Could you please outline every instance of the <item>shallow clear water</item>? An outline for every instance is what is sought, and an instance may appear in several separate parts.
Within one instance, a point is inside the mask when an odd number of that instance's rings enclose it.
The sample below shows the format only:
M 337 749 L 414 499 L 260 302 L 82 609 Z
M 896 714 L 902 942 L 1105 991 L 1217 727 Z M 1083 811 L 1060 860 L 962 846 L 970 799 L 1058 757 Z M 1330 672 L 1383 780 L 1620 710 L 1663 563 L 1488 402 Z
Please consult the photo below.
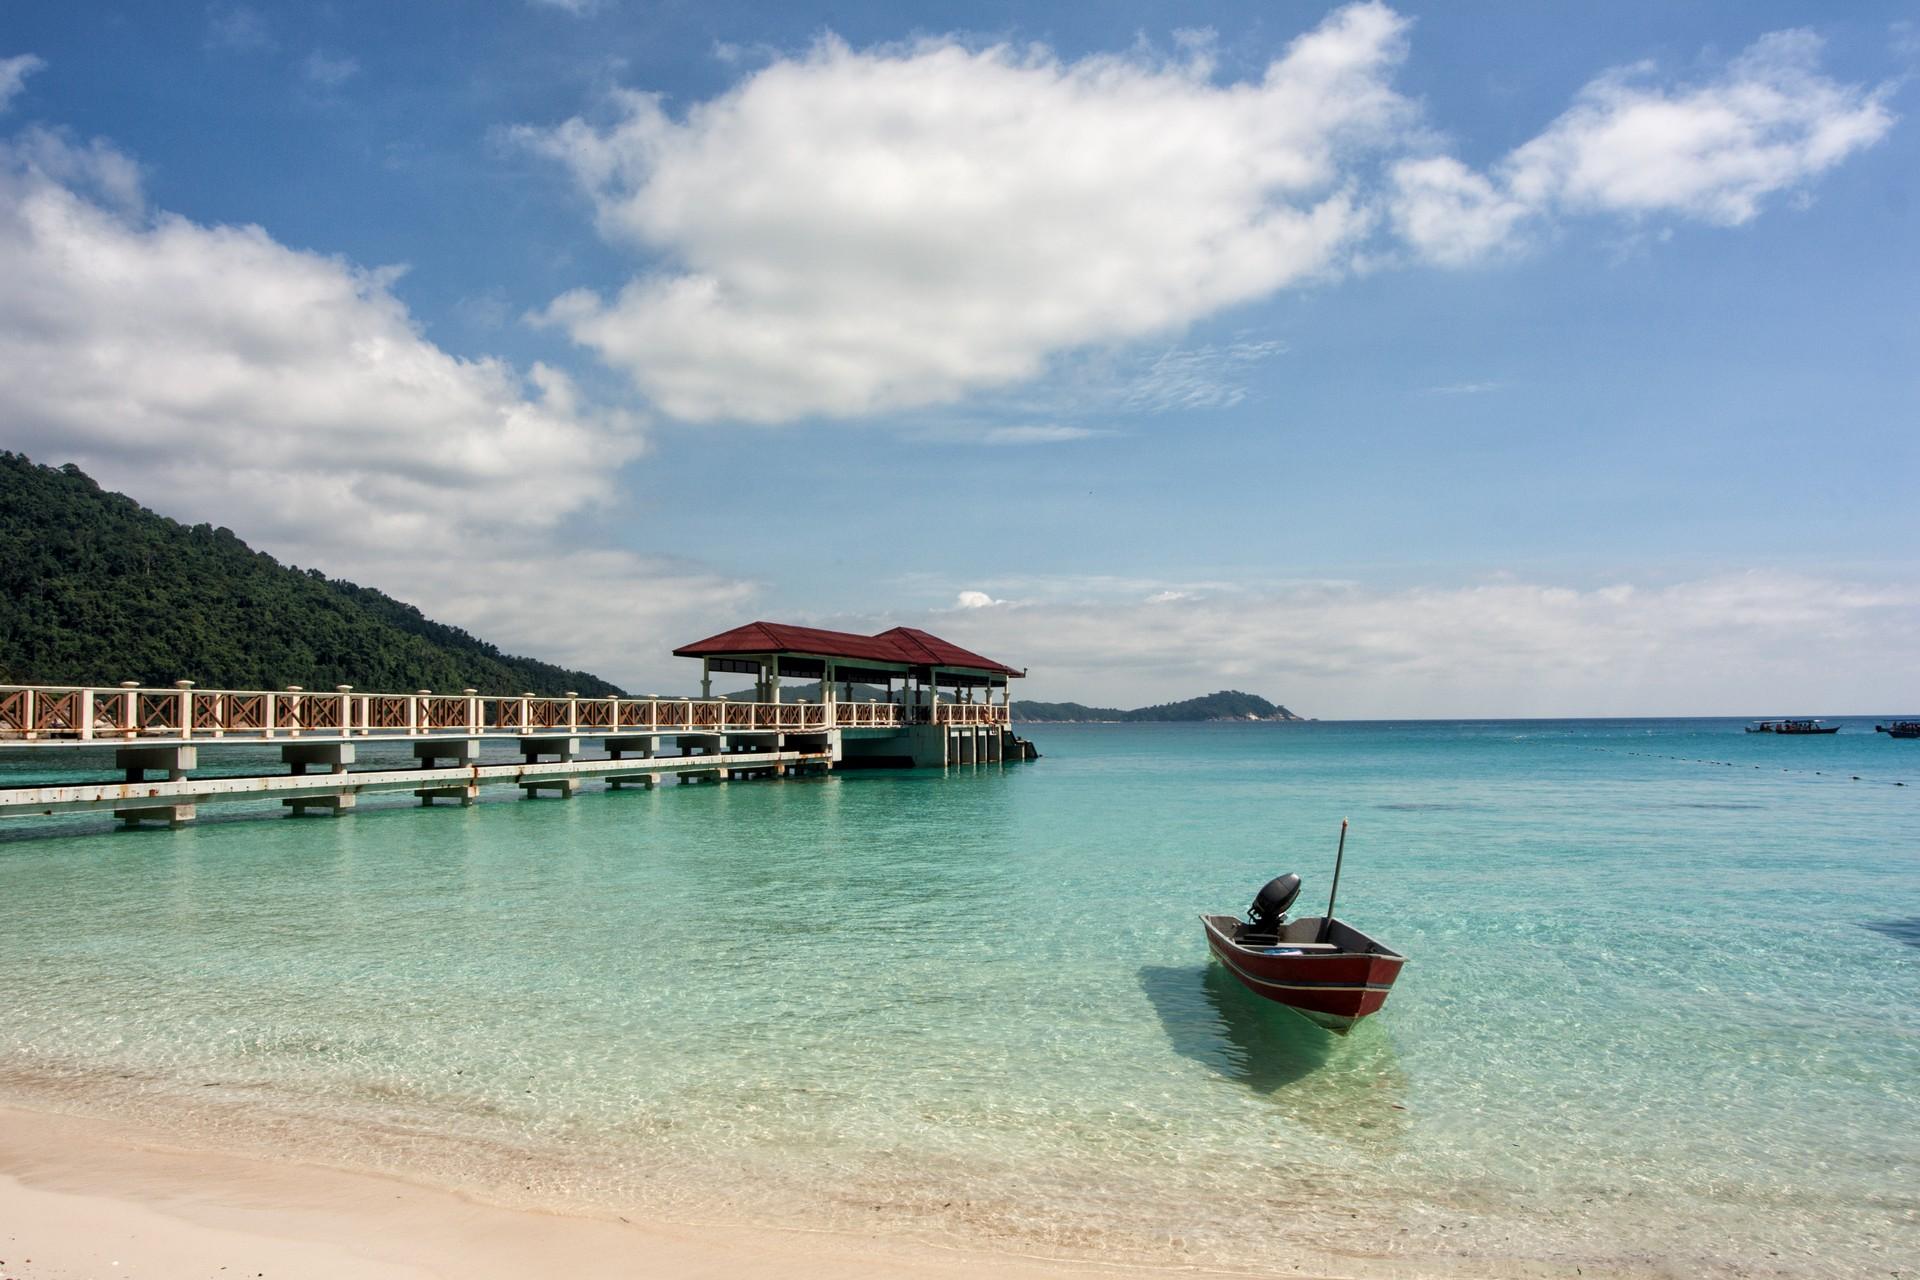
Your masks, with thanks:
M 1034 765 L 690 787 L 427 810 L 369 805 L 339 821 L 246 815 L 177 832 L 108 833 L 101 818 L 0 822 L 0 1099 L 131 1116 L 221 1142 L 416 1173 L 519 1200 L 707 1218 L 737 1217 L 1005 1242 L 1021 1249 L 1340 1270 L 1496 1269 L 1883 1276 L 1920 1256 L 1920 742 L 1893 742 L 1855 721 L 1834 738 L 1747 737 L 1731 720 L 1032 727 L 1046 758 Z M 1384 1012 L 1342 1040 L 1248 996 L 1207 963 L 1197 913 L 1240 909 L 1270 875 L 1296 869 L 1323 896 L 1340 817 L 1353 819 L 1339 912 L 1412 957 Z

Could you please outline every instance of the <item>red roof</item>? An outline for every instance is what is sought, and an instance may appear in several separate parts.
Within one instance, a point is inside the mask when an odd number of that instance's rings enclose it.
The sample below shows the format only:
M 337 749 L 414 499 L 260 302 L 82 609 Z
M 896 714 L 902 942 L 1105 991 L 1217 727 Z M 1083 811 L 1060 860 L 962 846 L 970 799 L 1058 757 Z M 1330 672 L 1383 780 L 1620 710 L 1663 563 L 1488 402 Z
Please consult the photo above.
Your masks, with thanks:
M 674 649 L 675 656 L 702 657 L 785 653 L 911 665 L 967 669 L 1019 677 L 1022 672 L 972 652 L 922 630 L 900 626 L 873 636 L 758 621 Z

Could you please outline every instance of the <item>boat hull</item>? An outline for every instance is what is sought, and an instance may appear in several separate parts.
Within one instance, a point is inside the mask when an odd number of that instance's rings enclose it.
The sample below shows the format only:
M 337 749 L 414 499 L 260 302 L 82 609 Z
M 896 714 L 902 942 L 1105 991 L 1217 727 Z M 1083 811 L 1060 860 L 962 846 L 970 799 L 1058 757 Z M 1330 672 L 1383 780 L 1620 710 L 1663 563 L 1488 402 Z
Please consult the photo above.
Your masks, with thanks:
M 1758 721 L 1746 727 L 1746 733 L 1768 733 L 1785 736 L 1812 736 L 1838 734 L 1840 725 L 1827 726 L 1817 719 L 1803 718 L 1786 718 Z
M 1341 950 L 1293 955 L 1271 954 L 1275 947 L 1241 945 L 1237 940 L 1245 924 L 1234 916 L 1202 916 L 1211 954 L 1245 987 L 1260 997 L 1291 1009 L 1332 1032 L 1345 1035 L 1357 1022 L 1381 1009 L 1406 958 L 1383 947 L 1336 919 L 1330 938 Z M 1307 941 L 1318 935 L 1321 919 L 1296 920 L 1288 929 L 1293 941 Z M 1288 945 L 1283 937 L 1279 950 Z

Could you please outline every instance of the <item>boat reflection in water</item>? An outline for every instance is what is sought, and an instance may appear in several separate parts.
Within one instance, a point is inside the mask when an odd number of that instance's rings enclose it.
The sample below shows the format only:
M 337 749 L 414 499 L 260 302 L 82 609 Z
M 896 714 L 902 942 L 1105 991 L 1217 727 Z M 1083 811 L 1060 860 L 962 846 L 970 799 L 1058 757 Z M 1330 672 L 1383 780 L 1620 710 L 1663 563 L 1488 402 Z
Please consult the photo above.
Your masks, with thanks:
M 1139 985 L 1153 1006 L 1171 1047 L 1180 1055 L 1203 1064 L 1223 1078 L 1279 1103 L 1286 1117 L 1323 1136 L 1344 1141 L 1396 1139 L 1408 1128 L 1407 1081 L 1384 1029 L 1366 1025 L 1345 1039 L 1334 1039 L 1303 1019 L 1276 1015 L 1271 1004 L 1252 994 L 1217 963 L 1188 966 L 1143 966 L 1138 972 Z

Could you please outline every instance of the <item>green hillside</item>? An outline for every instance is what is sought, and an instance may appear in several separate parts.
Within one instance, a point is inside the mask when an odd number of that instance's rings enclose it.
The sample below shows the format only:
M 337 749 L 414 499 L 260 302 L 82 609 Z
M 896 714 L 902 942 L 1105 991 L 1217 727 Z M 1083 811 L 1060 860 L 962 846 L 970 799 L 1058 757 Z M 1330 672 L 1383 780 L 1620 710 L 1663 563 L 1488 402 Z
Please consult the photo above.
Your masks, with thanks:
M 102 488 L 75 467 L 39 467 L 20 454 L 0 453 L 0 683 L 111 684 L 128 679 L 155 686 L 186 678 L 211 688 L 327 688 L 346 683 L 370 691 L 478 689 L 486 694 L 615 694 L 623 691 L 596 676 L 510 655 L 457 628 L 430 621 L 415 608 L 376 591 L 289 566 L 250 549 L 227 528 L 182 525 Z
M 1218 720 L 1250 720 L 1295 721 L 1303 719 L 1286 708 L 1255 695 L 1229 690 L 1182 701 L 1129 710 L 1094 707 L 1072 702 L 1014 701 L 1012 710 L 1015 720 L 1038 722 L 1183 722 Z

